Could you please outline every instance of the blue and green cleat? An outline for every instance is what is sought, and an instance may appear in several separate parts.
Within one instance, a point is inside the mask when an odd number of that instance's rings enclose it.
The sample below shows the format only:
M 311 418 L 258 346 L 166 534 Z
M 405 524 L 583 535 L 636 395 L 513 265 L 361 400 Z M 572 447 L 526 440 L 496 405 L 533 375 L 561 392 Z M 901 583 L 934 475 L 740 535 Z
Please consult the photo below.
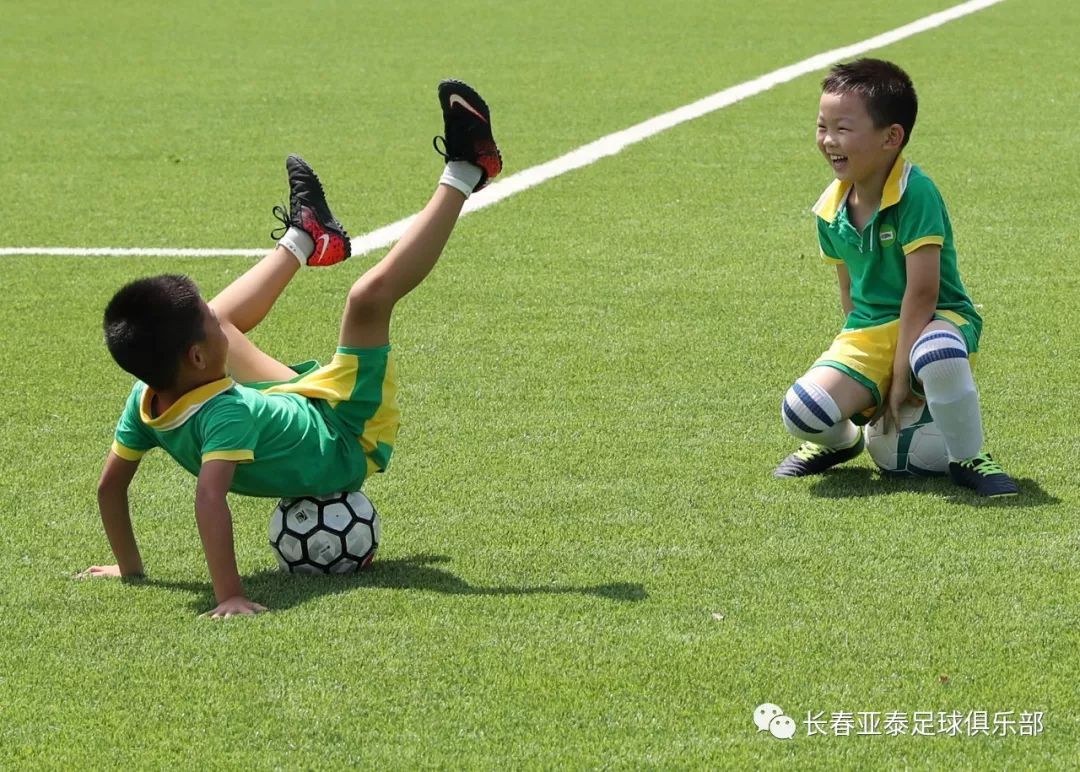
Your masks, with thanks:
M 1013 496 L 1019 494 L 1019 487 L 1015 481 L 1003 471 L 999 464 L 993 460 L 989 453 L 982 453 L 974 457 L 960 462 L 950 462 L 949 467 L 950 477 L 955 484 L 974 490 L 978 495 L 989 497 Z
M 796 451 L 785 458 L 773 472 L 773 476 L 778 478 L 807 476 L 820 473 L 832 467 L 855 458 L 863 451 L 865 445 L 864 434 L 860 431 L 855 442 L 847 448 L 831 448 L 809 441 L 804 442 Z

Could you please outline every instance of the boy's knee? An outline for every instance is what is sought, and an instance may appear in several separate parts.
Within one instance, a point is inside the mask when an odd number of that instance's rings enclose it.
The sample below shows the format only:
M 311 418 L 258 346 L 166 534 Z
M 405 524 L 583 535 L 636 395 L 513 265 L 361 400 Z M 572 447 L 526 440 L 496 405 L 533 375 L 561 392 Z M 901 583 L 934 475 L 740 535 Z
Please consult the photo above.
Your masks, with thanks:
M 911 369 L 916 378 L 924 384 L 931 387 L 937 383 L 959 380 L 970 380 L 970 368 L 966 343 L 958 332 L 943 330 L 933 330 L 920 336 L 913 345 L 909 359 Z
M 817 442 L 823 432 L 831 430 L 842 418 L 842 413 L 830 394 L 821 386 L 802 376 L 795 382 L 786 393 L 781 406 L 781 417 L 788 432 L 798 438 Z
M 909 360 L 912 372 L 921 383 L 931 405 L 943 401 L 952 402 L 970 393 L 975 393 L 976 389 L 971 370 L 965 341 L 957 331 L 934 330 L 919 337 L 912 348 Z
M 232 322 L 229 311 L 226 305 L 219 300 L 220 296 L 217 296 L 207 301 L 207 305 L 212 309 L 223 327 L 227 324 Z
M 394 302 L 389 288 L 383 277 L 368 274 L 356 281 L 350 289 L 347 300 L 347 308 L 350 315 L 357 316 L 368 314 L 382 314 L 388 312 Z

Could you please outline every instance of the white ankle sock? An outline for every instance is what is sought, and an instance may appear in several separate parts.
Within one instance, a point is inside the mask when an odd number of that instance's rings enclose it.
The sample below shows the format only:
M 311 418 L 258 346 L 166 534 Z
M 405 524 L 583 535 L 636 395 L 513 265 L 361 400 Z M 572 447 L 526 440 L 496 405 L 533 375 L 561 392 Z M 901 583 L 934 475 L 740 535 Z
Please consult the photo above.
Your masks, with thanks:
M 481 179 L 482 171 L 479 167 L 466 161 L 448 161 L 438 183 L 457 189 L 468 198 Z
M 298 260 L 303 267 L 306 263 L 307 259 L 312 255 L 315 246 L 314 241 L 309 234 L 301 229 L 294 227 L 290 227 L 278 242 L 279 245 L 284 247 L 292 253 Z

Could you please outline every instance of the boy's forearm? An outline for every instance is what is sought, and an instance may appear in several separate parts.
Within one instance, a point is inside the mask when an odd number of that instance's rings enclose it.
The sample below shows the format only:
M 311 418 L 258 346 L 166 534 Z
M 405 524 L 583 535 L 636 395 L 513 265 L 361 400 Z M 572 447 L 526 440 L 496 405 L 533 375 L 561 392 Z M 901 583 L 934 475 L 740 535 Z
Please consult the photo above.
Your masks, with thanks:
M 905 266 L 907 282 L 901 305 L 898 339 L 893 368 L 894 373 L 906 372 L 911 349 L 920 334 L 933 319 L 940 289 L 940 247 L 932 244 L 926 244 L 907 255 Z
M 229 598 L 245 595 L 243 589 L 235 559 L 231 514 L 224 496 L 218 497 L 203 496 L 196 499 L 196 518 L 216 598 L 219 603 Z
M 910 291 L 905 293 L 902 301 L 897 345 L 894 360 L 894 372 L 900 371 L 907 368 L 911 350 L 920 333 L 933 318 L 936 307 L 936 293 L 932 294 L 926 292 Z
M 99 509 L 103 526 L 122 576 L 137 576 L 143 574 L 143 565 L 131 524 L 127 491 L 126 487 L 122 489 L 116 488 L 107 488 L 99 489 L 98 496 Z

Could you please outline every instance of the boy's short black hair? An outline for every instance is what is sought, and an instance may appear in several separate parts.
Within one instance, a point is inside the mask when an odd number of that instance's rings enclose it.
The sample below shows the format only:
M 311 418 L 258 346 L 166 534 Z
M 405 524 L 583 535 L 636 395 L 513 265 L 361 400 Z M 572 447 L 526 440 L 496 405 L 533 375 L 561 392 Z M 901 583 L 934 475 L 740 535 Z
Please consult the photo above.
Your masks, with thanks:
M 196 286 L 188 277 L 179 275 L 163 275 L 134 281 L 124 286 L 113 296 L 104 313 L 104 334 L 107 347 L 119 366 L 156 390 L 169 389 L 175 385 L 183 356 L 192 345 L 205 339 L 200 295 Z
M 918 101 L 914 86 L 908 74 L 896 64 L 884 60 L 869 58 L 861 58 L 852 62 L 833 65 L 822 84 L 823 93 L 834 94 L 856 93 L 862 97 L 867 110 L 878 129 L 895 124 L 901 125 L 905 131 L 902 147 L 906 145 L 910 138 L 917 115 Z

